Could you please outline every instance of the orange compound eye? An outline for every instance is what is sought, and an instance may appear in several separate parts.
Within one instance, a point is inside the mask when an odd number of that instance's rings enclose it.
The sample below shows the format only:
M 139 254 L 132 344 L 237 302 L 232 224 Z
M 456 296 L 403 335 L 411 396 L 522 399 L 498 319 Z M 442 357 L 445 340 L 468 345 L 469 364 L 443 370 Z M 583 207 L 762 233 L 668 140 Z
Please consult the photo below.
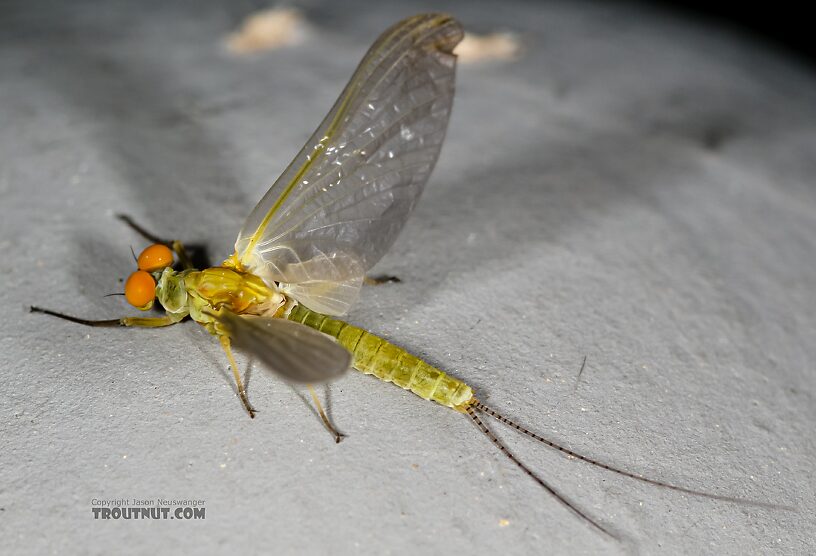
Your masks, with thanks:
M 155 291 L 156 285 L 152 276 L 147 271 L 139 270 L 130 275 L 125 284 L 125 296 L 127 301 L 135 307 L 141 310 L 147 310 L 152 307 L 155 296 Z
M 138 268 L 144 271 L 151 272 L 159 270 L 172 265 L 174 260 L 172 250 L 165 245 L 161 244 L 152 244 L 141 252 L 137 260 Z

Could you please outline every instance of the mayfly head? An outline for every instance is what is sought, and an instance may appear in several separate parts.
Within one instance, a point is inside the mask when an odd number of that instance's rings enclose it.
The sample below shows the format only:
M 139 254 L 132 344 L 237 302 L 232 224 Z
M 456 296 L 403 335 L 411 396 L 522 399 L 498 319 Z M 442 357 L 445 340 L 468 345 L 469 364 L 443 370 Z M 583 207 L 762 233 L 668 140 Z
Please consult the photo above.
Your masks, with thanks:
M 128 303 L 140 310 L 146 311 L 152 307 L 156 296 L 156 280 L 152 273 L 160 271 L 172 265 L 174 261 L 172 250 L 165 245 L 157 243 L 149 246 L 143 250 L 137 258 L 138 270 L 129 276 L 125 284 L 125 296 Z
M 163 244 L 157 243 L 149 246 L 141 252 L 137 259 L 138 268 L 143 271 L 150 272 L 160 271 L 167 267 L 172 265 L 174 261 L 172 249 Z

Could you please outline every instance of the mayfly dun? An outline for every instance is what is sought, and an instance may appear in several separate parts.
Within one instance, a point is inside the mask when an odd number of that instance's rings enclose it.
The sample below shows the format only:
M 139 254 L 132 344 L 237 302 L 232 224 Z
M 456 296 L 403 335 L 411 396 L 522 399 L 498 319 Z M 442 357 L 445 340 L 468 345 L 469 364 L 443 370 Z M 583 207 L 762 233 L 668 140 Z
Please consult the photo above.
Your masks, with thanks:
M 137 258 L 138 269 L 126 280 L 124 296 L 131 305 L 145 312 L 158 302 L 165 313 L 161 316 L 91 321 L 35 307 L 31 310 L 91 326 L 165 327 L 189 318 L 203 326 L 219 340 L 231 368 L 240 400 L 251 417 L 255 417 L 231 351 L 233 345 L 247 351 L 284 378 L 309 385 L 339 376 L 350 367 L 396 385 L 467 416 L 501 452 L 554 497 L 596 529 L 613 534 L 518 460 L 486 426 L 479 414 L 486 415 L 566 455 L 632 479 L 686 493 L 734 502 L 769 505 L 690 490 L 619 469 L 576 453 L 530 431 L 481 402 L 469 386 L 380 337 L 336 318 L 345 315 L 357 298 L 368 271 L 389 249 L 414 207 L 438 158 L 452 108 L 456 59 L 453 50 L 463 37 L 461 25 L 449 15 L 423 14 L 403 20 L 384 32 L 369 50 L 336 103 L 310 139 L 245 220 L 233 252 L 220 266 L 200 270 L 193 267 L 188 250 L 178 241 L 164 241 L 142 229 L 126 216 L 122 218 L 152 243 Z M 310 385 L 312 398 L 324 423 L 338 438 Z

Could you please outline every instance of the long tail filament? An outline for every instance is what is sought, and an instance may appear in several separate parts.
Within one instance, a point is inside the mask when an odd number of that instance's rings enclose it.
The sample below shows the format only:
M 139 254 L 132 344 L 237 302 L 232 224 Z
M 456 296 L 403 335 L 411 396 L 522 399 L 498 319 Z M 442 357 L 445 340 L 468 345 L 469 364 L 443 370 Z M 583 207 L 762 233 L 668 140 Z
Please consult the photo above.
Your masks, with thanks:
M 539 477 L 514 456 L 504 445 L 484 424 L 476 414 L 476 410 L 484 413 L 537 441 L 568 456 L 612 472 L 649 484 L 692 495 L 733 503 L 776 509 L 793 510 L 790 506 L 714 494 L 695 490 L 660 481 L 614 467 L 577 453 L 537 434 L 532 432 L 477 400 L 472 400 L 464 409 L 475 424 L 490 440 L 493 444 L 515 464 L 560 502 L 576 514 L 594 527 L 613 538 L 618 538 L 572 504 L 562 495 Z
M 615 535 L 606 529 L 570 502 L 553 487 L 543 480 L 512 454 L 507 448 L 486 426 L 476 414 L 473 408 L 478 406 L 474 404 L 465 408 L 467 413 L 476 425 L 491 441 L 499 450 L 523 471 L 565 506 L 580 517 L 603 533 L 617 540 Z

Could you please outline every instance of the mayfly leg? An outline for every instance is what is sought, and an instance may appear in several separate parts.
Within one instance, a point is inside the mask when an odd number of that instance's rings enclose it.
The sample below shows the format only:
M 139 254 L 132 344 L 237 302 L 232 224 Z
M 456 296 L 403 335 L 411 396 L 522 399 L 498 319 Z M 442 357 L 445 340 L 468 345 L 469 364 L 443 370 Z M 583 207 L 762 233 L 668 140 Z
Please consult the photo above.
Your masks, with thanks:
M 320 402 L 315 390 L 311 384 L 307 384 L 307 386 L 318 413 L 324 425 L 334 437 L 336 443 L 340 443 L 345 436 L 334 428 L 329 419 Z
M 180 240 L 167 240 L 159 237 L 153 234 L 137 223 L 133 218 L 128 215 L 122 214 L 116 214 L 117 218 L 122 221 L 144 238 L 150 242 L 165 245 L 174 251 L 179 258 L 179 260 L 185 269 L 190 269 L 194 268 L 193 263 L 184 246 Z
M 401 283 L 402 281 L 399 277 L 395 276 L 387 275 L 380 275 L 376 276 L 366 276 L 364 279 L 364 285 L 380 285 L 392 283 Z
M 167 316 L 163 317 L 125 317 L 114 319 L 93 320 L 81 318 L 49 310 L 34 306 L 30 306 L 30 312 L 44 314 L 56 317 L 61 319 L 91 327 L 115 327 L 119 326 L 151 328 L 170 326 L 179 322 Z
M 230 339 L 226 336 L 220 336 L 219 339 L 233 372 L 234 377 L 239 396 L 246 410 L 249 414 L 251 418 L 255 417 L 256 410 L 250 405 L 245 389 L 242 382 L 239 370 L 232 353 Z
M 30 306 L 30 312 L 44 314 L 86 326 L 97 327 L 116 327 L 121 326 L 130 327 L 153 328 L 169 326 L 175 324 L 180 321 L 169 316 L 159 317 L 126 317 L 115 319 L 93 320 L 81 318 L 34 306 Z M 250 417 L 254 418 L 256 411 L 250 404 L 231 350 L 229 338 L 222 336 L 220 340 L 233 372 L 240 398 Z

